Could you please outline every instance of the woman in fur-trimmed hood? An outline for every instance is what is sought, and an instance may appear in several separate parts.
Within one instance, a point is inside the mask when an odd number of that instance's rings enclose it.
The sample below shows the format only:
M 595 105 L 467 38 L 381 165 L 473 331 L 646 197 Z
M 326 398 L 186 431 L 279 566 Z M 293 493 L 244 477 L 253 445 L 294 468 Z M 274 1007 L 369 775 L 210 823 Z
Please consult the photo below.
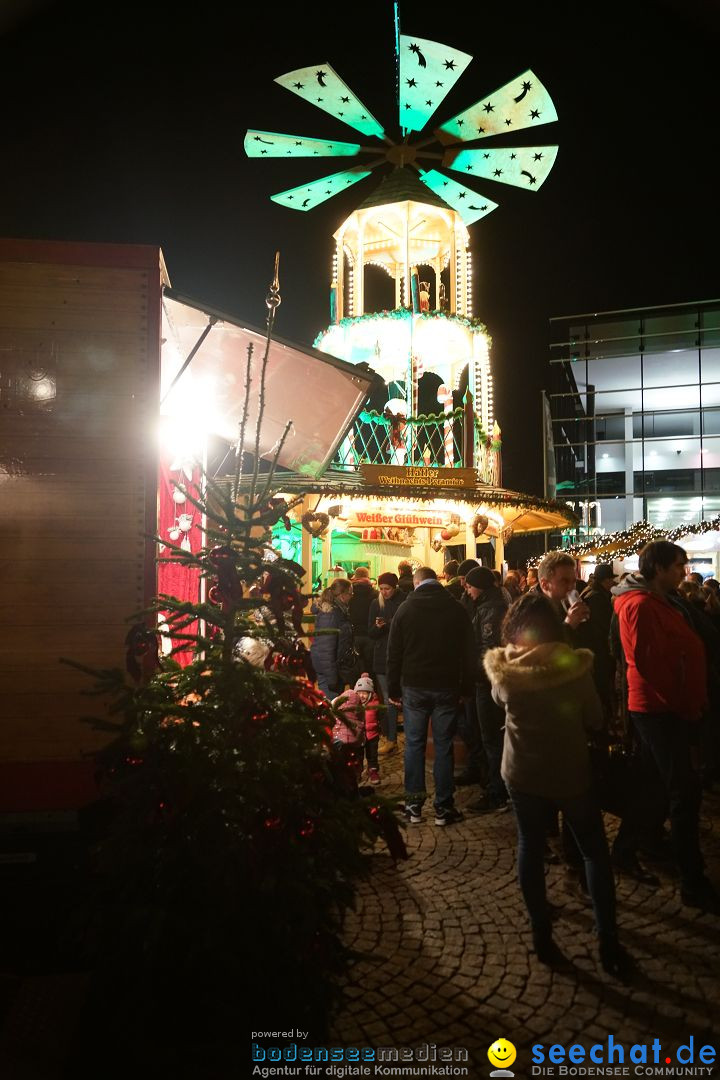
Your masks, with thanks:
M 526 793 L 549 798 L 570 797 L 587 792 L 590 786 L 588 731 L 602 728 L 602 710 L 592 679 L 593 653 L 584 649 L 574 650 L 562 641 L 545 641 L 532 645 L 509 644 L 489 651 L 485 657 L 485 670 L 491 682 L 494 700 L 505 709 L 505 735 L 501 771 L 504 782 Z
M 550 602 L 541 594 L 527 593 L 510 607 L 502 627 L 503 646 L 486 653 L 484 664 L 496 702 L 505 707 L 505 734 L 501 772 L 515 810 L 518 832 L 518 879 L 530 917 L 536 954 L 541 961 L 552 965 L 562 957 L 553 940 L 546 898 L 544 856 L 547 825 L 553 811 L 561 809 L 582 853 L 600 941 L 600 961 L 606 971 L 622 978 L 627 972 L 631 961 L 617 941 L 614 881 L 601 812 L 591 792 L 588 732 L 602 727 L 602 707 L 592 679 L 593 654 L 588 650 L 574 650 L 563 641 L 563 628 Z

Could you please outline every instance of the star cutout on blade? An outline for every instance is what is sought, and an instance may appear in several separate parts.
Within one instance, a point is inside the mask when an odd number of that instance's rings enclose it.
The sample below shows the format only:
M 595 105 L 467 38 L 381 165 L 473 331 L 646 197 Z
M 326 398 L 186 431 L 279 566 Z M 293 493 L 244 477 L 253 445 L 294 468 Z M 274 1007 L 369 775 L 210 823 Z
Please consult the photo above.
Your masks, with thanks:
M 425 104 L 428 106 L 432 106 L 433 102 L 430 100 L 426 100 Z
M 300 82 L 297 82 L 293 84 L 294 88 L 299 89 L 303 89 L 305 85 Z
M 295 144 L 296 146 L 300 146 L 302 145 L 302 141 L 296 141 Z
M 289 195 L 288 198 L 289 201 L 291 201 L 295 198 L 294 197 L 293 195 Z
M 458 127 L 460 127 L 464 126 L 464 120 L 460 119 L 457 123 L 458 123 Z
M 539 118 L 540 113 L 539 110 L 532 110 L 530 114 L 530 119 L 535 119 Z
M 453 60 L 445 60 L 444 63 L 445 69 L 450 71 L 454 70 L 456 66 L 456 62 Z
M 543 157 L 543 154 L 544 153 L 540 152 L 535 154 L 533 159 L 536 161 L 540 161 Z
M 463 191 L 458 194 L 458 198 L 460 199 L 464 199 L 466 196 L 466 192 Z
M 348 96 L 345 96 L 341 97 L 341 102 L 344 103 L 348 103 L 350 102 L 350 98 Z
M 529 82 L 522 82 L 522 88 L 521 93 L 516 97 L 514 99 L 515 102 L 518 103 L 525 97 L 531 88 L 532 84 Z
M 506 118 L 505 121 L 506 126 L 510 126 L 512 124 L 512 120 L 508 118 Z
M 511 160 L 516 159 L 517 155 L 513 152 L 510 156 L 511 156 Z
M 408 49 L 417 56 L 418 62 L 421 67 L 426 67 L 427 63 L 425 58 L 421 50 L 419 45 L 415 44 L 411 44 Z
M 408 78 L 410 79 L 406 79 L 406 82 L 409 87 L 416 87 L 417 83 L 415 79 L 413 78 Z
M 502 169 L 498 169 L 494 170 L 494 176 L 501 176 L 503 171 Z
M 327 72 L 319 70 L 315 73 L 318 81 L 319 85 L 324 86 L 326 85 L 324 80 L 327 76 Z
M 360 120 L 366 120 L 367 118 L 366 114 L 361 114 Z
M 408 110 L 411 108 L 410 104 L 405 103 L 405 109 Z
M 337 113 L 339 117 L 343 117 L 344 116 L 344 112 L 341 111 Z
M 473 166 L 471 165 L 469 165 L 466 167 L 466 171 L 470 172 L 473 171 Z
M 316 98 L 317 102 L 322 102 L 323 100 L 323 98 L 321 97 Z
M 484 130 L 485 130 L 482 126 L 478 126 L 477 129 L 478 134 L 484 134 Z
M 485 112 L 488 113 L 494 111 L 494 106 L 492 106 L 492 104 L 488 102 L 483 107 Z
M 267 154 L 267 150 L 262 150 L 260 151 L 261 155 L 265 155 Z
M 489 152 L 485 152 L 483 156 L 484 156 L 485 159 L 489 159 L 490 155 L 490 153 Z
M 444 83 L 440 81 L 436 81 L 436 87 L 443 87 L 444 85 Z

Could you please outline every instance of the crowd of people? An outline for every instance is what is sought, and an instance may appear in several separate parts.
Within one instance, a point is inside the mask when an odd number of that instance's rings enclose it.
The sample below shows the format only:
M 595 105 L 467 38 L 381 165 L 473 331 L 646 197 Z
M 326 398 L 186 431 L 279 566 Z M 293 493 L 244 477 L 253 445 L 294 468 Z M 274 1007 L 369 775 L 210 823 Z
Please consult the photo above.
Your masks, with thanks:
M 428 733 L 432 729 L 434 825 L 445 827 L 464 820 L 453 799 L 458 786 L 481 784 L 482 794 L 465 808 L 476 815 L 514 811 L 518 834 L 518 879 L 529 915 L 536 953 L 547 964 L 558 960 L 545 888 L 545 863 L 562 858 L 593 905 L 603 968 L 623 978 L 632 963 L 616 937 L 615 872 L 652 887 L 660 883 L 646 862 L 675 860 L 683 904 L 720 913 L 720 898 L 705 873 L 699 838 L 701 792 L 720 775 L 720 586 L 688 571 L 685 550 L 667 541 L 657 541 L 640 551 L 638 572 L 617 578 L 611 565 L 599 565 L 588 583 L 578 579 L 575 560 L 560 551 L 547 554 L 534 571 L 500 574 L 471 559 L 444 565 L 444 586 L 433 569 L 400 564 L 397 573 L 380 574 L 375 590 L 366 567 L 331 583 L 315 605 L 316 629 L 336 632 L 314 637 L 311 652 L 321 690 L 354 717 L 350 729 L 336 725 L 338 742 L 366 748 L 369 783 L 380 783 L 379 759 L 397 752 L 399 716 L 404 726 L 405 815 L 409 826 L 421 825 L 428 796 L 425 770 Z M 611 851 L 606 838 L 603 808 L 621 818 Z M 623 789 L 610 800 L 611 765 L 622 765 Z M 454 771 L 454 735 L 459 735 L 465 750 L 463 770 Z

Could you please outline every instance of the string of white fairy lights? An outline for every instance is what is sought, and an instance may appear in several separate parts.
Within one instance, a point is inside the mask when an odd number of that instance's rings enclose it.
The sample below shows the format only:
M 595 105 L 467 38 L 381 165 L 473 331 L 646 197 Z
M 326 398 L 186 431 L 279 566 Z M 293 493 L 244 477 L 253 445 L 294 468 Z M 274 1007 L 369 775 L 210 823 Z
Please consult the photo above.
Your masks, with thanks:
M 612 533 L 596 534 L 581 543 L 564 548 L 558 549 L 575 558 L 580 558 L 586 555 L 606 553 L 616 559 L 623 559 L 635 554 L 648 543 L 659 540 L 667 540 L 674 543 L 685 537 L 701 535 L 714 531 L 720 531 L 720 514 L 714 518 L 691 524 L 686 524 L 669 529 L 662 529 L 646 521 L 637 522 L 626 529 Z

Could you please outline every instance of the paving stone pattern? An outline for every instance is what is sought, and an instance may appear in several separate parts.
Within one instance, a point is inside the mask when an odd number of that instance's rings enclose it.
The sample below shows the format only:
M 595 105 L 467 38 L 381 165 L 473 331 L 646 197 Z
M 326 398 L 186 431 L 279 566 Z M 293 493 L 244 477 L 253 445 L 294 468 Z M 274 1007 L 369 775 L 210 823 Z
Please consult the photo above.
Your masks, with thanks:
M 628 1046 L 658 1037 L 668 1053 L 692 1034 L 716 1045 L 720 1004 L 720 917 L 682 906 L 673 867 L 652 865 L 662 884 L 654 889 L 618 878 L 618 919 L 622 941 L 635 957 L 640 971 L 627 987 L 606 975 L 598 965 L 591 906 L 569 885 L 563 865 L 547 867 L 548 899 L 560 909 L 554 936 L 569 961 L 565 969 L 557 972 L 539 963 L 532 952 L 529 925 L 516 878 L 516 833 L 513 813 L 467 816 L 463 823 L 443 828 L 434 826 L 430 799 L 425 805 L 423 823 L 405 829 L 410 859 L 396 866 L 385 852 L 376 852 L 370 879 L 360 887 L 357 909 L 347 919 L 345 941 L 364 956 L 354 966 L 345 988 L 345 1003 L 333 1020 L 333 1036 L 344 1045 L 416 1046 L 425 1043 L 468 1048 L 473 1063 L 469 1076 L 488 1075 L 487 1047 L 500 1036 L 510 1039 L 518 1049 L 517 1074 L 530 1075 L 530 1047 L 537 1042 L 591 1045 L 611 1035 Z M 711 794 L 703 799 L 701 837 L 711 879 L 720 887 L 720 797 Z M 381 760 L 382 793 L 402 795 L 402 754 Z M 455 803 L 460 809 L 480 796 L 479 787 L 458 789 Z M 606 816 L 607 833 L 612 836 L 618 821 Z M 434 790 L 428 762 L 428 792 Z

